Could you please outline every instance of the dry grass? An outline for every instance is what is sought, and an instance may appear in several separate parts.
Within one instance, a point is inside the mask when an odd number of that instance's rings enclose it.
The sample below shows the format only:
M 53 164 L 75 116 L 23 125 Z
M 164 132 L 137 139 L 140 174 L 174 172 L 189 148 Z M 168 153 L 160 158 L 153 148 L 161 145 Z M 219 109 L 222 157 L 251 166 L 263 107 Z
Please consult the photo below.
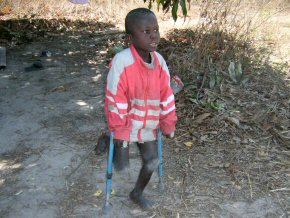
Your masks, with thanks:
M 62 0 L 58 1 L 50 0 L 46 1 L 42 0 L 35 1 L 21 0 L 5 0 L 0 2 L 0 7 L 3 14 L 6 14 L 6 19 L 12 17 L 17 17 L 44 18 L 48 19 L 57 18 L 65 18 L 74 20 L 78 19 L 85 20 L 95 20 L 103 22 L 114 22 L 119 20 L 124 17 L 129 10 L 137 6 L 147 6 L 141 1 L 119 1 L 115 0 L 109 1 L 102 1 L 100 0 L 92 1 L 88 4 L 80 5 L 70 3 L 68 0 Z

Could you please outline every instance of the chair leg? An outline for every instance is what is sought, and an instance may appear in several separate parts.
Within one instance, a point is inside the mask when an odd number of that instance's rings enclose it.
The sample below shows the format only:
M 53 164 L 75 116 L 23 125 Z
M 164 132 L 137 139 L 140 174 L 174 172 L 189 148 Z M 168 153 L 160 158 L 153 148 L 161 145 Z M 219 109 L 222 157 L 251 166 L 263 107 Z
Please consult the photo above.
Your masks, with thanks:
M 159 175 L 159 179 L 158 188 L 159 192 L 163 192 L 164 191 L 163 176 L 163 170 L 162 153 L 162 133 L 160 129 L 158 129 L 158 147 L 159 163 L 159 170 L 158 168 Z
M 110 142 L 108 158 L 107 171 L 107 176 L 106 174 L 107 179 L 106 190 L 106 199 L 105 204 L 103 209 L 105 213 L 108 213 L 110 210 L 110 197 L 111 191 L 112 173 L 113 157 L 114 149 L 114 145 L 113 140 L 114 136 L 114 132 L 111 132 L 110 138 Z

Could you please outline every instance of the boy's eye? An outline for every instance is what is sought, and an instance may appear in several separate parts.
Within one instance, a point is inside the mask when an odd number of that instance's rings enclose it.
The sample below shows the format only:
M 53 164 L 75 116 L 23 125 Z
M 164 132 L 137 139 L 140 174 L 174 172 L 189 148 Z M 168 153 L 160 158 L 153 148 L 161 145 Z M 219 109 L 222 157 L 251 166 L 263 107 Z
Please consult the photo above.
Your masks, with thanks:
M 150 30 L 144 30 L 143 33 L 146 34 L 150 34 Z M 159 29 L 154 29 L 153 31 L 154 33 L 158 33 L 159 31 Z

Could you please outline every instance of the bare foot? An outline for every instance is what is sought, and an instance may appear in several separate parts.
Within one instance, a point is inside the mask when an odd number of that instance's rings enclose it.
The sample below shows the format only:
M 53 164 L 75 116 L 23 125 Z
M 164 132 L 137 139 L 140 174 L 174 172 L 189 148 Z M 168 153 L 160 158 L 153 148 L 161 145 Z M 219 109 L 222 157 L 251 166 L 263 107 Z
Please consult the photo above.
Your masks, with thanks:
M 129 196 L 132 201 L 140 206 L 142 209 L 147 210 L 152 208 L 153 204 L 154 203 L 150 201 L 143 197 L 142 194 L 138 194 L 133 190 L 130 194 Z

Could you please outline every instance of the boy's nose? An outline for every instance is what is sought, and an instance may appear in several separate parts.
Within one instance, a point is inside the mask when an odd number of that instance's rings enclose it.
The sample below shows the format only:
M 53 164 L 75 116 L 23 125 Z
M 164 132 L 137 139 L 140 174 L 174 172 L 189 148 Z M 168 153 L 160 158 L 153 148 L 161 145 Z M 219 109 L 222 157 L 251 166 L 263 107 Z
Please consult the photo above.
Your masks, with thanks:
M 154 39 L 157 38 L 159 33 L 155 32 L 153 32 L 150 34 L 150 38 Z

